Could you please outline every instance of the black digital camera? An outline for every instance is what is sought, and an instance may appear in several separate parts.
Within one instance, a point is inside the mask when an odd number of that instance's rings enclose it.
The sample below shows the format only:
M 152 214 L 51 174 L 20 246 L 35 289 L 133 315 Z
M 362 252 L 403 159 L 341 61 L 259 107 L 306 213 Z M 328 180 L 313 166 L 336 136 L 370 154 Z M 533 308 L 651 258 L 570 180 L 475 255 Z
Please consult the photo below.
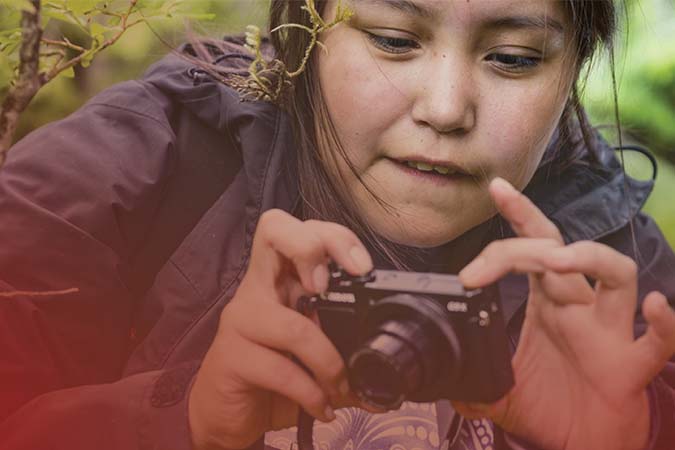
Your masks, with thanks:
M 403 401 L 428 402 L 440 399 L 487 403 L 500 399 L 514 385 L 511 358 L 497 288 L 493 285 L 484 289 L 466 290 L 455 275 L 384 270 L 374 270 L 364 277 L 352 276 L 332 265 L 328 291 L 320 296 L 299 298 L 298 308 L 304 315 L 317 310 L 324 333 L 329 337 L 345 360 L 351 388 L 365 402 L 386 410 L 398 409 Z

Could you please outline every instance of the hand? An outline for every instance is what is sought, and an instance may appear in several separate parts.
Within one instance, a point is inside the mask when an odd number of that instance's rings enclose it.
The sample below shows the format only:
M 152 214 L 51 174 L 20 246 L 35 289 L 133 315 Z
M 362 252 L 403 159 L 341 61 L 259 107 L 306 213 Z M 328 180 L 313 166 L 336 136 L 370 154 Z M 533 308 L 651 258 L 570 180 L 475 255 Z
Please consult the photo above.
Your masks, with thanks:
M 487 417 L 509 432 L 549 450 L 642 450 L 647 444 L 650 423 L 646 387 L 675 351 L 675 314 L 660 293 L 652 292 L 645 299 L 641 310 L 649 325 L 647 333 L 635 341 L 633 334 L 633 322 L 637 299 L 637 266 L 630 258 L 602 244 L 584 241 L 565 246 L 559 231 L 529 200 L 503 180 L 495 178 L 489 188 L 501 215 L 510 222 L 518 237 L 494 242 L 460 273 L 460 280 L 469 287 L 479 287 L 493 282 L 509 272 L 528 273 L 530 291 L 519 344 L 513 359 L 516 385 L 502 400 L 490 405 L 458 403 L 454 407 L 467 417 Z M 596 280 L 594 288 L 589 284 L 584 274 Z
M 353 275 L 361 275 L 372 269 L 372 261 L 362 244 L 352 232 L 338 224 L 315 221 L 303 222 L 280 210 L 271 210 L 262 215 L 254 237 L 249 267 L 235 295 L 222 312 L 217 333 L 205 357 L 189 395 L 189 420 L 195 449 L 238 449 L 248 447 L 266 431 L 286 428 L 296 424 L 300 406 L 318 420 L 329 421 L 335 419 L 333 407 L 363 406 L 349 390 L 344 364 L 339 353 L 314 320 L 295 311 L 295 302 L 300 296 L 322 292 L 327 289 L 329 275 L 327 265 L 331 258 Z M 291 359 L 292 354 L 312 373 L 307 372 Z

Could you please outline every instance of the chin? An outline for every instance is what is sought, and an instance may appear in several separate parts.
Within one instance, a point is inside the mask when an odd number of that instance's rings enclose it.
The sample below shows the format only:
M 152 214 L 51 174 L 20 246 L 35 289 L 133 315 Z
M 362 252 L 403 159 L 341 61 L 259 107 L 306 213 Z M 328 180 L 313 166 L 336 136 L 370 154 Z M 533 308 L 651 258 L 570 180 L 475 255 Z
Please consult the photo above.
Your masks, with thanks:
M 391 227 L 396 223 L 392 223 L 385 225 L 385 229 L 382 233 L 385 238 L 395 243 L 418 248 L 432 248 L 440 246 L 453 240 L 462 234 L 466 230 L 462 228 L 453 229 L 447 227 L 435 227 L 430 229 L 427 223 L 423 227 L 411 225 L 403 227 Z

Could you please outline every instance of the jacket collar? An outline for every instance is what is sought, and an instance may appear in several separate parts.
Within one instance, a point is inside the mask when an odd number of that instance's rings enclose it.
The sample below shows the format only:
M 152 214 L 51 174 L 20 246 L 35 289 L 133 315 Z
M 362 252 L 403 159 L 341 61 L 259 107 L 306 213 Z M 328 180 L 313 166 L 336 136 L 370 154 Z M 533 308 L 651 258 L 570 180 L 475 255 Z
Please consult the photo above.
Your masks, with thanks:
M 636 180 L 626 175 L 616 156 L 616 151 L 599 136 L 595 135 L 596 154 L 601 164 L 590 164 L 589 158 L 584 157 L 557 175 L 549 175 L 550 168 L 547 164 L 539 169 L 524 192 L 559 228 L 566 243 L 582 240 L 597 240 L 627 225 L 643 206 L 654 186 L 654 179 L 646 180 Z M 654 160 L 650 158 L 653 165 Z

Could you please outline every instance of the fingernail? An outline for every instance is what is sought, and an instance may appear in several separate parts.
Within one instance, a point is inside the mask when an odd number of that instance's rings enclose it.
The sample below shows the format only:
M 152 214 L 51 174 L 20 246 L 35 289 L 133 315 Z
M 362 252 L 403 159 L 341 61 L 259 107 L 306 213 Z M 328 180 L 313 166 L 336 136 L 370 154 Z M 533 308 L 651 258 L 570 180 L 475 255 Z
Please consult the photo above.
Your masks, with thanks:
M 320 264 L 315 267 L 312 274 L 314 286 L 317 292 L 321 293 L 326 291 L 328 287 L 329 278 L 329 274 L 327 269 L 324 264 Z
M 484 257 L 478 257 L 472 261 L 472 262 L 459 272 L 459 275 L 464 282 L 469 282 L 474 279 L 478 275 L 485 265 L 485 261 Z
M 336 419 L 335 413 L 330 405 L 327 405 L 324 411 L 324 416 L 330 421 L 332 421 Z
M 369 254 L 365 250 L 359 246 L 355 246 L 350 249 L 349 254 L 361 273 L 365 273 L 372 269 L 372 261 Z
M 671 309 L 670 305 L 667 298 L 662 294 L 659 292 L 660 295 L 658 297 L 659 302 L 659 306 L 663 314 L 664 313 Z

